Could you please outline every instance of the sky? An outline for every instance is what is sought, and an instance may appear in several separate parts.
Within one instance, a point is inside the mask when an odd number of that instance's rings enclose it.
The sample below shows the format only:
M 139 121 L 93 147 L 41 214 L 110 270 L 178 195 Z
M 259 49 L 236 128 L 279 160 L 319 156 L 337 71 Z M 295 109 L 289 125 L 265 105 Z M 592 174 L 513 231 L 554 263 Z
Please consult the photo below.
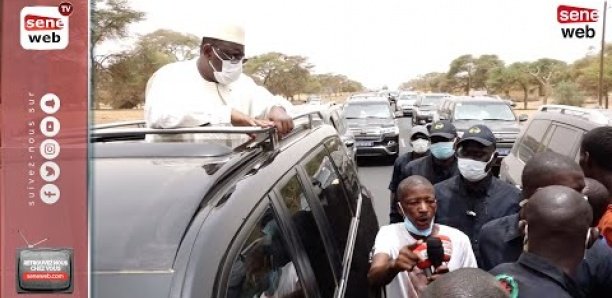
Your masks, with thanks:
M 132 8 L 146 13 L 146 20 L 130 25 L 129 32 L 132 37 L 120 42 L 107 42 L 95 50 L 97 54 L 116 52 L 131 46 L 135 37 L 163 28 L 197 35 L 203 23 L 226 17 L 244 20 L 246 35 L 246 51 L 248 56 L 274 51 L 308 57 L 310 63 L 315 65 L 314 72 L 343 74 L 362 83 L 368 88 L 377 89 L 385 85 L 392 89 L 404 82 L 430 72 L 446 72 L 452 59 L 464 54 L 495 54 L 508 64 L 519 61 L 533 61 L 543 57 L 558 59 L 571 63 L 589 53 L 596 53 L 600 50 L 603 14 L 603 1 L 591 0 L 574 1 L 494 0 L 381 0 L 372 1 L 352 0 L 237 0 L 231 1 L 185 0 L 160 1 L 144 0 L 127 0 Z M 585 24 L 574 25 L 560 24 L 557 20 L 557 8 L 560 4 L 598 9 L 600 14 L 599 22 L 587 24 L 597 32 L 593 39 L 566 39 L 562 37 L 561 27 L 580 27 L 584 28 Z M 612 21 L 607 21 L 606 39 L 611 41 Z

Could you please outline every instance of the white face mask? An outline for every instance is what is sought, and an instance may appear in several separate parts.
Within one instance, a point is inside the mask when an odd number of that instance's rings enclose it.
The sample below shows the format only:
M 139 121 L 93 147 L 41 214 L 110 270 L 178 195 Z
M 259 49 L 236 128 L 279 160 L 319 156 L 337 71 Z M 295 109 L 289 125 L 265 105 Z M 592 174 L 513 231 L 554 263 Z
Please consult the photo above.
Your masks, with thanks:
M 473 160 L 468 158 L 458 158 L 458 168 L 462 176 L 467 180 L 473 182 L 479 181 L 485 178 L 489 171 L 485 171 L 487 166 L 494 156 L 494 153 L 487 162 Z
M 427 151 L 429 148 L 429 141 L 424 139 L 418 139 L 411 142 L 411 145 L 413 149 L 413 152 L 419 153 L 423 153 Z
M 209 59 L 209 64 L 213 69 L 214 73 L 213 74 L 218 83 L 222 85 L 227 85 L 237 80 L 242 72 L 242 60 L 235 62 L 230 61 L 232 60 L 225 60 L 221 58 L 213 47 L 213 52 L 222 62 L 222 66 L 221 71 L 217 71 Z

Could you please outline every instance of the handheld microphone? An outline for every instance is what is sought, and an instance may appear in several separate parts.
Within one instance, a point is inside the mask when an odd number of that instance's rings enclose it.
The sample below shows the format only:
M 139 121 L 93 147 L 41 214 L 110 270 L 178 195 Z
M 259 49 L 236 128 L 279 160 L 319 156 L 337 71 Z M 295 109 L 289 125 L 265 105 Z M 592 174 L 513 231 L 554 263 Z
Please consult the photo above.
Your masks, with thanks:
M 431 236 L 426 240 L 427 246 L 427 254 L 432 266 L 436 268 L 443 264 L 445 254 L 443 244 L 441 238 Z
M 449 262 L 451 257 L 452 249 L 452 244 L 449 237 L 442 235 L 435 236 L 431 236 L 427 238 L 426 242 L 416 247 L 413 252 L 419 256 L 422 261 L 418 262 L 416 266 L 425 272 L 426 277 L 431 277 L 433 273 L 431 267 L 437 268 L 444 262 Z

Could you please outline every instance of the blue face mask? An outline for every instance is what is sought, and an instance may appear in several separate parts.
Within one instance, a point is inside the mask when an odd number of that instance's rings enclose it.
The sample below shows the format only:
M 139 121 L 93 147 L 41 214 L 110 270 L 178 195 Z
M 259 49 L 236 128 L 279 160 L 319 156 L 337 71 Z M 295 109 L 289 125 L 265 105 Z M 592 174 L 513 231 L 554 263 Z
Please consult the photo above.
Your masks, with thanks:
M 433 144 L 430 145 L 430 151 L 433 156 L 438 159 L 444 160 L 449 158 L 453 156 L 455 152 L 454 147 L 453 149 L 454 144 L 454 140 L 449 142 L 440 142 Z
M 434 218 L 431 219 L 430 225 L 427 229 L 423 230 L 418 229 L 408 218 L 408 217 L 404 216 L 404 225 L 408 232 L 414 235 L 420 236 L 423 237 L 427 237 L 431 235 L 433 228 L 434 222 Z M 398 204 L 403 214 L 403 209 L 399 203 Z

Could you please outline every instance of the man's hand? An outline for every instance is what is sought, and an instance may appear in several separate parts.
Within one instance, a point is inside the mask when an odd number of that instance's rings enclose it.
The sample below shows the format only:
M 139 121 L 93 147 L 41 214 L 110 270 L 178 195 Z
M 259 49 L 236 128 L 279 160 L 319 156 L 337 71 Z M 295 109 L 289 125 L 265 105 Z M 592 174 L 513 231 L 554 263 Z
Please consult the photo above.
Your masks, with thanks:
M 431 275 L 433 276 L 428 277 L 428 283 L 430 283 L 434 281 L 442 275 L 449 272 L 449 270 L 446 264 L 443 264 L 441 265 L 435 269 L 435 272 Z
M 416 265 L 420 260 L 419 256 L 415 253 L 413 251 L 418 245 L 422 244 L 423 240 L 418 240 L 416 243 L 410 246 L 406 246 L 401 249 L 398 256 L 392 263 L 392 267 L 395 271 L 399 272 L 404 271 L 412 271 Z
M 271 121 L 259 119 L 252 118 L 245 114 L 234 109 L 232 109 L 231 112 L 231 121 L 232 125 L 237 126 L 257 126 L 266 128 L 267 127 L 271 127 L 275 124 Z
M 268 114 L 268 119 L 272 121 L 280 134 L 284 135 L 290 132 L 294 128 L 293 119 L 287 113 L 284 108 L 278 106 L 274 106 Z

